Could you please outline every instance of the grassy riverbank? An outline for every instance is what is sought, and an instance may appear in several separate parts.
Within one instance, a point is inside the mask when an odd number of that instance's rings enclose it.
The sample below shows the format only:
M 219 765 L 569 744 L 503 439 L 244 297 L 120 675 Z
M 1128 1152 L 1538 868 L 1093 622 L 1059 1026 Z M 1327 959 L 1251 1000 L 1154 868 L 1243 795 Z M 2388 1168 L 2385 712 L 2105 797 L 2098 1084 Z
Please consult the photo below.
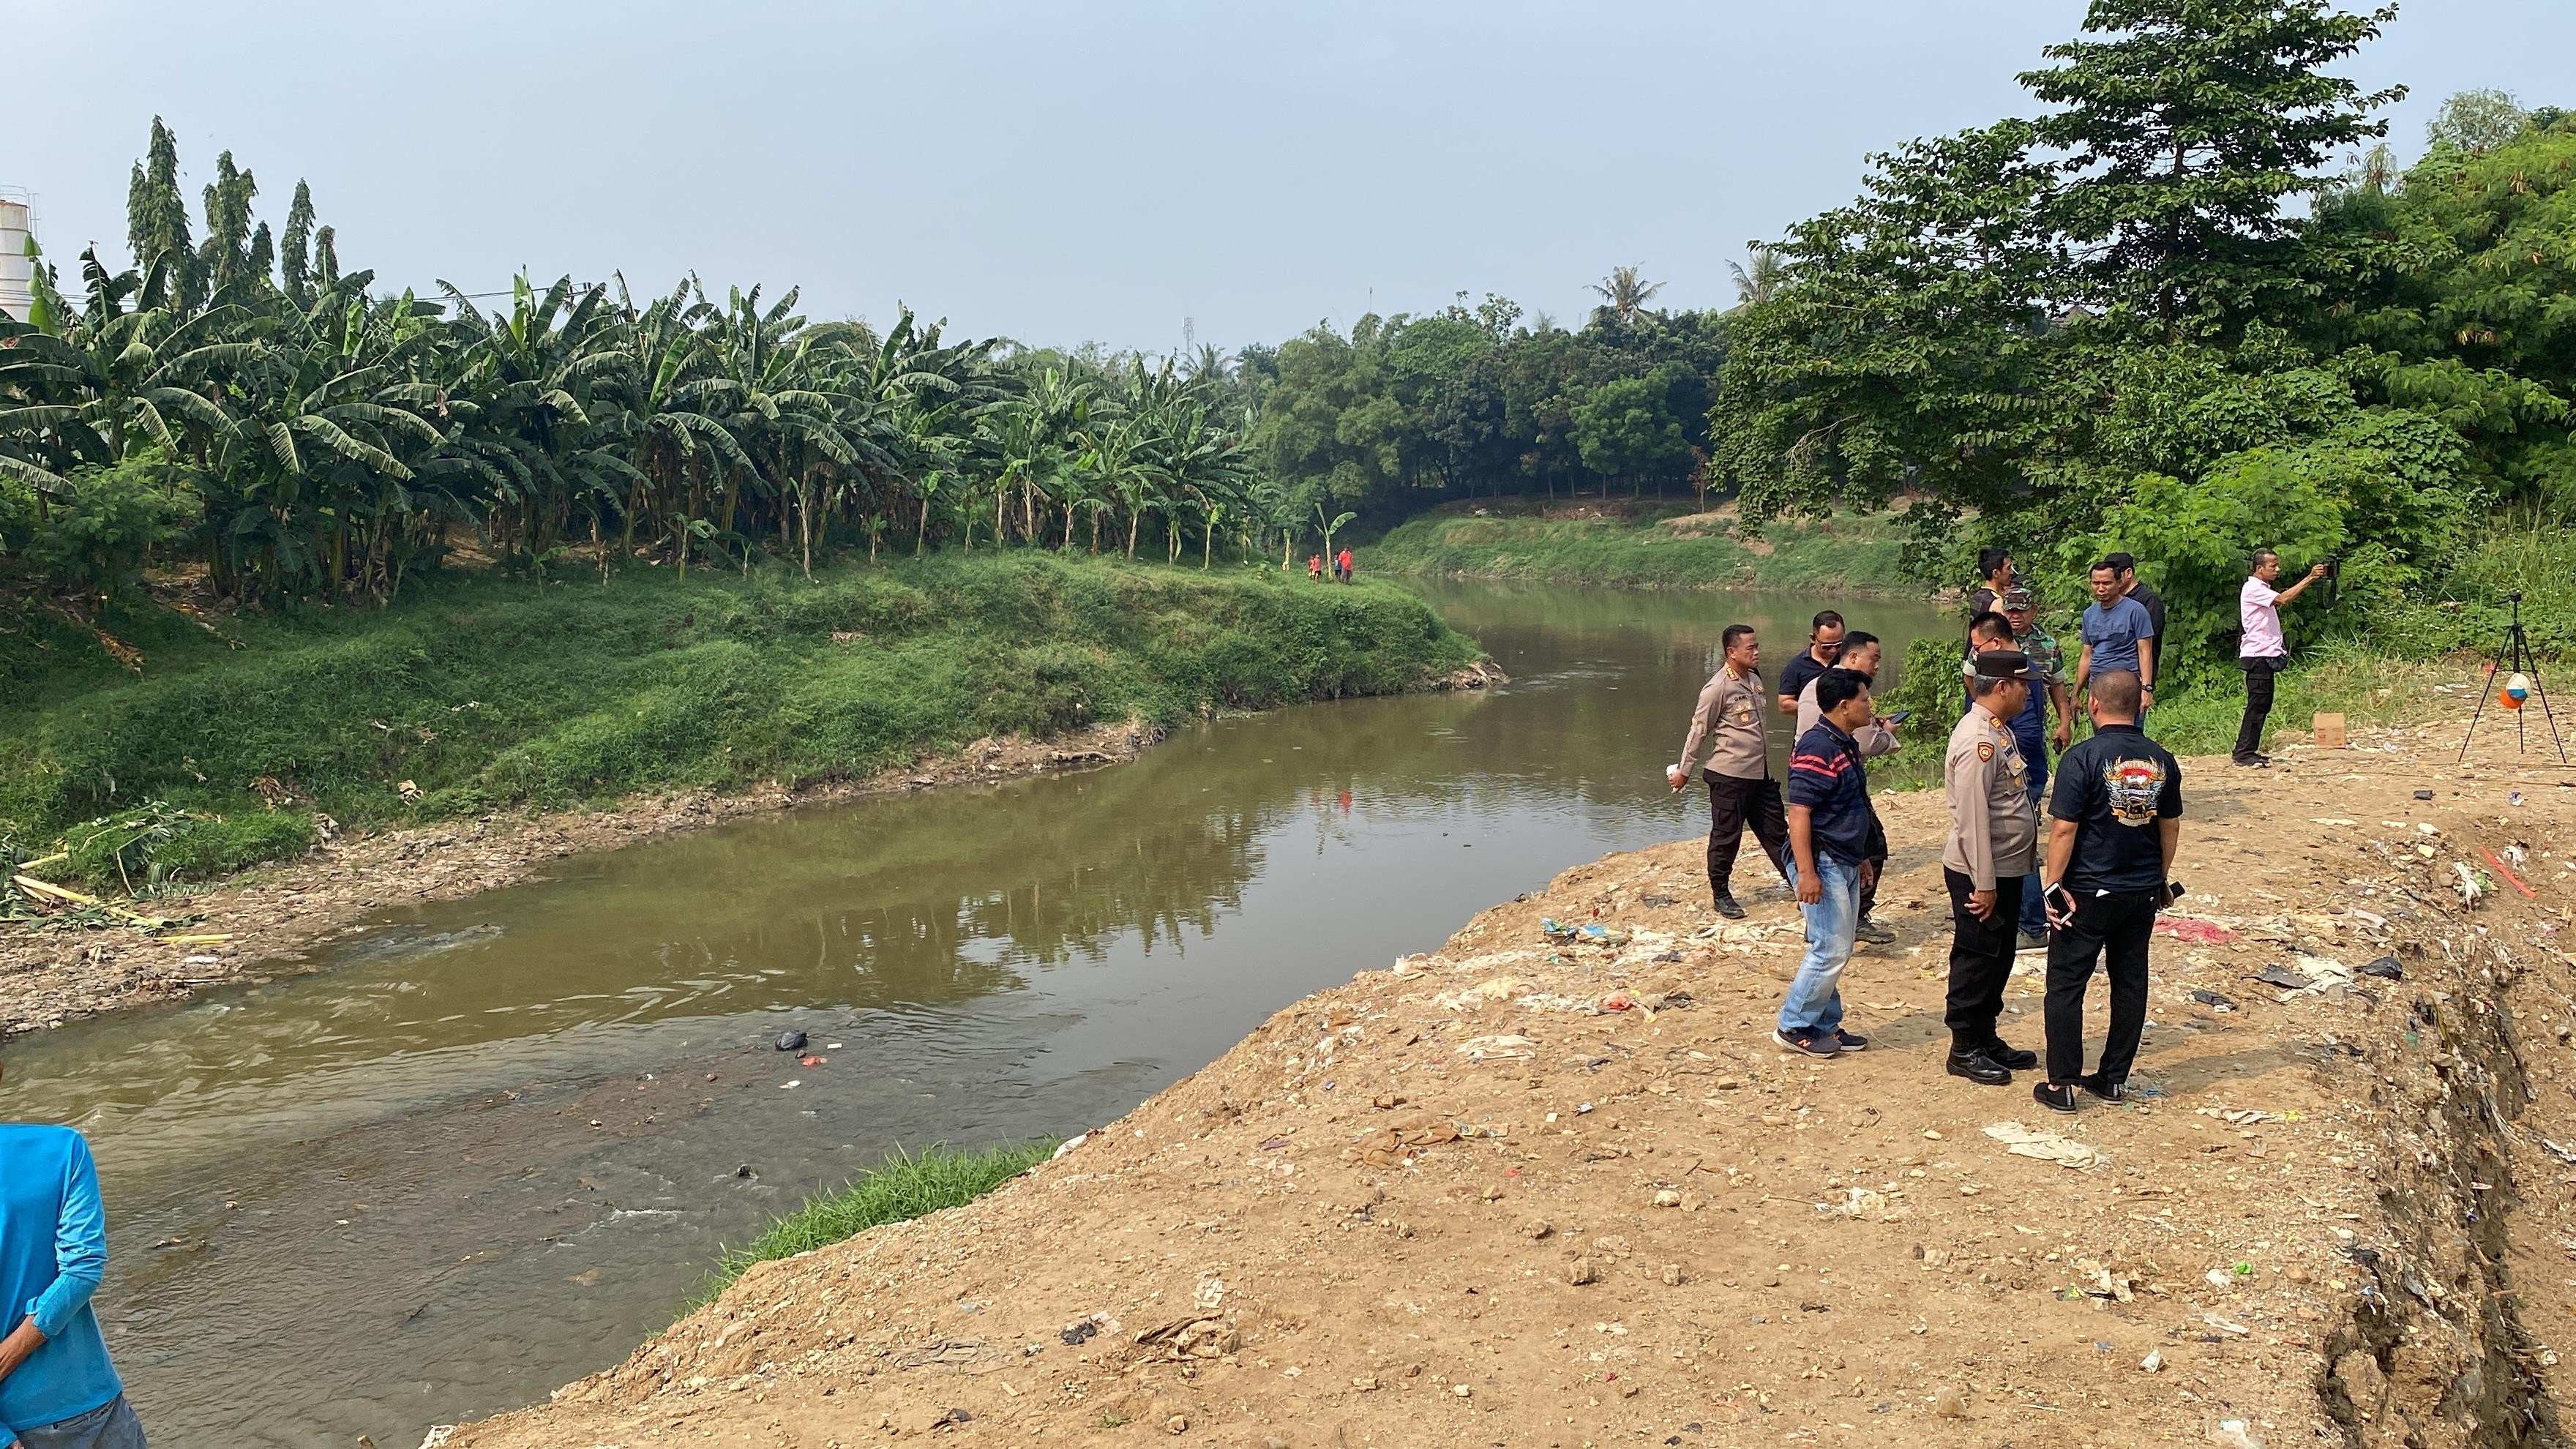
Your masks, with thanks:
M 707 1304 L 755 1264 L 794 1256 L 844 1241 L 870 1229 L 966 1204 L 1050 1157 L 1053 1143 L 1027 1143 L 964 1151 L 936 1145 L 917 1154 L 901 1154 L 883 1167 L 864 1174 L 841 1191 L 818 1196 L 776 1222 L 750 1243 L 726 1250 L 708 1284 L 688 1305 L 690 1312 Z
M 1613 500 L 1545 505 L 1509 500 L 1447 506 L 1404 523 L 1361 553 L 1363 569 L 1422 575 L 1654 588 L 1765 588 L 1921 594 L 1921 588 L 1903 579 L 1898 568 L 1901 541 L 1889 518 L 1845 516 L 1820 524 L 1773 523 L 1759 539 L 1745 539 L 1729 513 L 1692 513 L 1688 505 Z
M 0 832 L 23 858 L 70 847 L 72 872 L 93 882 L 199 879 L 304 849 L 321 813 L 346 826 L 473 816 L 504 808 L 582 806 L 647 788 L 811 784 L 899 767 L 991 735 L 1043 736 L 1131 717 L 1165 723 L 1209 707 L 1247 708 L 1416 688 L 1475 662 L 1478 649 L 1394 585 L 1327 587 L 1253 568 L 1211 572 L 1016 553 L 834 569 L 809 582 L 778 571 L 742 576 L 632 571 L 611 580 L 542 585 L 490 576 L 439 579 L 387 611 L 314 609 L 204 620 L 162 609 L 113 613 L 101 623 L 139 662 L 119 665 L 92 631 L 30 601 L 0 616 Z

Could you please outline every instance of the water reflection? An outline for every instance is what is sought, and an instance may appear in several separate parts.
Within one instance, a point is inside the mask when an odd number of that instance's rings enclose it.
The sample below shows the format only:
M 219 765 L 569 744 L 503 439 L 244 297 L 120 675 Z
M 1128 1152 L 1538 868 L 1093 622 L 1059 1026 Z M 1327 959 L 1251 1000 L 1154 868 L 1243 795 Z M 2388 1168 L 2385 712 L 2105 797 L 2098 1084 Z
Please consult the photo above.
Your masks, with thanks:
M 1108 1118 L 1223 1050 L 1282 1003 L 1402 952 L 1434 947 L 1470 913 L 1583 859 L 1704 828 L 1701 806 L 1661 785 L 1722 626 L 1740 618 L 1762 629 L 1775 667 L 1803 636 L 1810 600 L 1439 587 L 1427 591 L 1516 677 L 1495 692 L 1353 701 L 1194 725 L 1132 766 L 803 812 L 560 863 L 551 880 L 383 918 L 307 978 L 69 1028 L 13 1047 L 9 1111 L 84 1126 L 98 1148 L 115 1228 L 102 1314 L 158 1436 L 212 1446 L 416 1443 L 424 1425 L 520 1404 L 616 1358 L 670 1316 L 720 1242 L 904 1144 L 1060 1135 Z M 1923 607 L 1852 606 L 1853 622 L 1898 641 L 1937 624 Z M 765 1046 L 789 1022 L 812 1031 L 823 1066 L 807 1068 Z

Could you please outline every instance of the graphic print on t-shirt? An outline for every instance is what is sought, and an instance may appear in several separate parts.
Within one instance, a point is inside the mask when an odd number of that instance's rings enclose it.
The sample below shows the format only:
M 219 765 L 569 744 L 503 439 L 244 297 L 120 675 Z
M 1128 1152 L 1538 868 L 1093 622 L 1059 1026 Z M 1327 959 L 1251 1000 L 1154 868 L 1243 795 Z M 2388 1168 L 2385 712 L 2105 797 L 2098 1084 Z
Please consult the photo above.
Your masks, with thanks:
M 2117 758 L 2105 767 L 2103 773 L 2112 817 L 2121 824 L 2133 827 L 2143 826 L 2155 818 L 2158 804 L 2166 779 L 2166 770 L 2156 759 Z

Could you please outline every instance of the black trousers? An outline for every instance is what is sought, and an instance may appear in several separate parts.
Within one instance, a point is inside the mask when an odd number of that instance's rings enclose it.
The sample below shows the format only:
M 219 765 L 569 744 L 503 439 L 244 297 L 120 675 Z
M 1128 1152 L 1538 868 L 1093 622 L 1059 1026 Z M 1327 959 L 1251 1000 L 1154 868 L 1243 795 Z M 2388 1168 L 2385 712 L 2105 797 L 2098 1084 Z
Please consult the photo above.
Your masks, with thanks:
M 1993 1041 L 2017 945 L 2017 926 L 2024 877 L 1998 878 L 1993 912 L 1982 921 L 1969 910 L 1968 901 L 1975 888 L 1971 876 L 1945 867 L 1943 873 L 1950 896 L 1954 926 L 1945 1017 L 1956 1049 L 1978 1048 Z
M 1705 775 L 1711 801 L 1712 823 L 1707 849 L 1707 869 L 1714 896 L 1731 894 L 1731 875 L 1739 853 L 1743 831 L 1749 826 L 1774 869 L 1785 879 L 1788 844 L 1785 810 L 1779 783 L 1775 779 L 1743 780 L 1712 773 Z
M 2070 923 L 2051 932 L 2045 1002 L 2046 1064 L 2050 1082 L 2071 1083 L 2083 1076 L 2085 995 L 2097 962 L 2105 966 L 2110 983 L 2109 1030 L 2097 1072 L 2112 1083 L 2126 1081 L 2138 1050 L 2147 1009 L 2149 948 L 2157 904 L 2156 891 L 2095 895 L 2077 893 L 2077 910 Z
M 2234 760 L 2243 761 L 2251 760 L 2259 753 L 2265 726 L 2273 706 L 2277 669 L 2282 660 L 2266 659 L 2244 659 L 2247 699 L 2233 751 Z

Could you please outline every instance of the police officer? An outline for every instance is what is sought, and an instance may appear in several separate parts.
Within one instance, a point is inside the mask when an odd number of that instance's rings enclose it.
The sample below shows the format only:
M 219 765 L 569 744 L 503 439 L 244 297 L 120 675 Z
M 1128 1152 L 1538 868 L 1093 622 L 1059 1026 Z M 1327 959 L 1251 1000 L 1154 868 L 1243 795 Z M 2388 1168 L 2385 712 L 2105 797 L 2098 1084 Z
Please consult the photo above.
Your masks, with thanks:
M 1677 794 L 1703 759 L 1713 815 L 1706 860 L 1715 912 L 1729 919 L 1743 919 L 1747 913 L 1731 891 L 1731 877 L 1744 831 L 1749 827 L 1772 867 L 1785 877 L 1788 843 L 1785 809 L 1779 781 L 1771 775 L 1768 763 L 1766 706 L 1770 699 L 1759 672 L 1760 644 L 1752 625 L 1730 624 L 1721 632 L 1722 663 L 1698 697 L 1679 762 L 1665 770 L 1669 786 Z
M 2004 1044 L 1995 1031 L 2016 948 L 2016 928 L 2024 878 L 2033 869 L 2038 826 L 2028 784 L 2029 769 L 2011 724 L 2027 703 L 2029 659 L 2016 650 L 1992 650 L 1977 654 L 1969 682 L 1972 704 L 1951 735 L 1943 769 L 1952 824 L 1943 852 L 1944 876 L 1952 902 L 1954 927 L 1946 1017 L 1953 1038 L 1946 1071 L 1981 1085 L 2008 1085 L 2014 1069 L 2036 1066 L 2037 1054 Z

